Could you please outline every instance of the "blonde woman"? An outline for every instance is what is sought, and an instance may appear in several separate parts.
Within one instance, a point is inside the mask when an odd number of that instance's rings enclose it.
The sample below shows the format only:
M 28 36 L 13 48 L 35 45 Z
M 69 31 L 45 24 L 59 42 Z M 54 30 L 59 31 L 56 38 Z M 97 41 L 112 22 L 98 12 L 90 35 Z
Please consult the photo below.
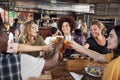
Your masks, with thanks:
M 37 33 L 36 28 L 36 24 L 32 21 L 28 21 L 30 22 L 27 22 L 23 25 L 24 27 L 20 37 L 19 42 L 20 43 L 31 45 L 37 45 L 41 46 L 45 45 L 43 38 L 39 35 Z M 38 57 L 40 52 L 38 51 L 36 52 L 25 52 L 35 57 Z
M 59 58 L 59 54 L 61 49 L 62 49 L 63 45 L 63 41 L 58 42 L 53 45 L 52 44 L 43 46 L 33 46 L 25 44 L 13 43 L 11 41 L 9 46 L 8 43 L 9 38 L 7 34 L 7 32 L 3 24 L 0 24 L 0 74 L 1 72 L 0 80 L 28 80 L 29 77 L 39 77 L 41 75 L 42 71 L 45 71 L 54 67 L 57 62 Z M 48 59 L 40 58 L 36 58 L 27 54 L 21 54 L 17 53 L 20 51 L 22 52 L 29 51 L 39 51 L 43 50 L 44 51 L 49 50 L 47 49 L 52 50 L 52 51 L 51 55 L 52 54 Z
M 120 25 L 116 26 L 112 29 L 110 31 L 108 39 L 107 37 L 108 45 L 107 43 L 107 48 L 111 49 L 113 52 L 112 56 L 111 54 L 111 59 L 112 59 L 105 68 L 104 71 L 103 75 L 102 80 L 120 80 L 120 65 L 119 67 L 120 59 Z M 69 45 L 75 50 L 83 54 L 85 54 L 98 61 L 103 62 L 108 62 L 108 56 L 106 55 L 101 54 L 92 50 L 85 48 L 73 41 L 71 41 Z
M 107 46 L 106 35 L 105 37 L 106 28 L 102 23 L 101 21 L 96 20 L 92 21 L 92 24 L 90 25 L 90 29 L 91 37 L 89 37 L 86 41 L 85 45 L 83 46 L 85 47 L 98 52 L 102 54 L 105 54 L 109 52 L 109 51 L 106 46 Z

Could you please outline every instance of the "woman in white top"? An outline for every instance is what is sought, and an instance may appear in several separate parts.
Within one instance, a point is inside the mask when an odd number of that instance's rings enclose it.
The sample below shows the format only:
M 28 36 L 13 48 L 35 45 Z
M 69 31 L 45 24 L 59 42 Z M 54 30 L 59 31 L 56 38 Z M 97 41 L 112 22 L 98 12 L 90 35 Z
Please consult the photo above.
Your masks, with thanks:
M 55 27 L 51 27 L 50 32 L 51 30 L 52 36 L 46 37 L 47 38 L 43 41 L 47 44 L 51 44 L 50 43 L 57 38 L 55 37 L 58 36 L 58 29 Z

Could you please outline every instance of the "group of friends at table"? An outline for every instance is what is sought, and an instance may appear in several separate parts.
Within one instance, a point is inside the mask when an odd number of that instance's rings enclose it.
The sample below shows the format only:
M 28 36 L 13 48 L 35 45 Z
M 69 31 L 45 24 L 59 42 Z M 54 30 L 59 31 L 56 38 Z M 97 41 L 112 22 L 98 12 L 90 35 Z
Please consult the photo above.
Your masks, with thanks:
M 8 42 L 9 38 L 8 36 L 9 34 L 4 25 L 2 21 L 0 24 L 0 74 L 1 72 L 0 80 L 26 80 L 30 77 L 38 77 L 42 72 L 50 69 L 53 68 L 58 61 L 59 59 L 59 55 L 61 52 L 61 48 L 62 50 L 64 45 L 64 40 L 59 40 L 58 42 L 54 42 L 46 45 L 44 41 L 41 36 L 37 34 L 35 23 L 33 21 L 29 21 L 24 24 L 23 25 L 23 31 L 22 31 L 18 41 L 19 43 L 11 41 Z M 63 54 L 63 58 L 70 58 L 70 55 L 74 53 L 77 54 L 81 54 L 85 56 L 88 56 L 97 61 L 102 62 L 108 62 L 108 65 L 105 67 L 104 72 L 102 79 L 103 80 L 119 80 L 120 78 L 120 69 L 119 65 L 120 57 L 119 58 L 120 52 L 120 48 L 119 50 L 120 42 L 120 27 L 119 25 L 112 28 L 110 31 L 108 38 L 105 35 L 106 29 L 102 22 L 97 20 L 92 21 L 90 28 L 91 37 L 89 37 L 85 42 L 85 38 L 81 37 L 81 39 L 77 40 L 75 35 L 72 35 L 72 31 L 75 30 L 76 26 L 76 23 L 73 17 L 67 16 L 63 16 L 65 17 L 61 17 L 57 22 L 57 26 L 60 31 L 64 39 L 68 40 L 67 47 L 64 52 Z M 43 58 L 39 58 L 39 52 L 42 51 L 50 55 L 49 56 L 49 57 L 45 59 Z M 81 40 L 81 42 L 78 41 Z

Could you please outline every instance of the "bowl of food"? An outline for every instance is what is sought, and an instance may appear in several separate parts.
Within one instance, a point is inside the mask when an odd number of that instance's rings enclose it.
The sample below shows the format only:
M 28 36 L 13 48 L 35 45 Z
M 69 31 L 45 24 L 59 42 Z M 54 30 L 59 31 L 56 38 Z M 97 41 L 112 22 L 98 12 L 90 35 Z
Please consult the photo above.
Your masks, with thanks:
M 96 77 L 102 77 L 104 69 L 103 67 L 97 66 L 89 66 L 85 68 L 85 71 L 88 75 Z

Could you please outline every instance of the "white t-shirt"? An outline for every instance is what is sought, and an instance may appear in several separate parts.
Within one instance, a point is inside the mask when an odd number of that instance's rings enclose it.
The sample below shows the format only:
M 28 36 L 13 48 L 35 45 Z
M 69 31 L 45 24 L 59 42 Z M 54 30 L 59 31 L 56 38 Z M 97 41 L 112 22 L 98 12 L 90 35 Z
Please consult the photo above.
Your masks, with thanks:
M 14 42 L 14 40 L 13 33 L 10 32 L 8 36 L 9 38 L 8 43 Z
M 58 37 L 64 38 L 62 37 L 64 36 L 54 36 L 50 37 L 45 37 L 47 38 L 43 41 L 47 44 L 49 44 Z
M 45 60 L 42 58 L 36 58 L 27 54 L 21 54 L 21 69 L 22 79 L 24 80 L 28 80 L 29 77 L 39 77 L 41 73 L 45 63 Z
M 38 77 L 41 73 L 44 66 L 45 62 L 44 58 L 36 58 L 27 54 L 21 54 L 21 71 L 22 79 L 25 80 L 26 80 L 30 77 Z M 9 43 L 8 45 L 7 52 L 10 53 L 17 53 L 18 50 L 16 49 L 18 49 L 18 45 L 20 44 L 17 43 Z
M 65 40 L 69 41 L 73 40 L 73 36 L 65 36 Z
M 50 44 L 52 41 L 56 39 L 57 38 L 53 36 L 51 37 L 45 37 L 47 38 L 43 41 L 47 44 Z

